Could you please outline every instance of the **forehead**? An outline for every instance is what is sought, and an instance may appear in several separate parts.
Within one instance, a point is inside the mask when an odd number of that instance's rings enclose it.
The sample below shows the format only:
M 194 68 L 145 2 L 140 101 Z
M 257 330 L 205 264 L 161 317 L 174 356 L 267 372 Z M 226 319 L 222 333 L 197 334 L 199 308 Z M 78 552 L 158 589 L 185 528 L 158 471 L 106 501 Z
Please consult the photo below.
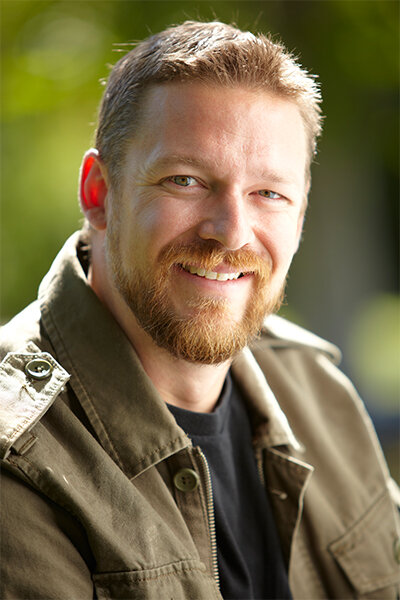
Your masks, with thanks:
M 194 155 L 198 158 L 210 156 L 223 163 L 225 159 L 231 162 L 243 163 L 243 159 L 254 164 L 265 161 L 270 164 L 286 162 L 288 168 L 300 169 L 304 175 L 306 165 L 307 145 L 305 126 L 297 105 L 290 100 L 265 91 L 256 91 L 241 87 L 227 87 L 206 85 L 198 82 L 182 83 L 155 84 L 148 89 L 142 103 L 140 123 L 135 135 L 134 146 L 153 158 L 157 155 Z

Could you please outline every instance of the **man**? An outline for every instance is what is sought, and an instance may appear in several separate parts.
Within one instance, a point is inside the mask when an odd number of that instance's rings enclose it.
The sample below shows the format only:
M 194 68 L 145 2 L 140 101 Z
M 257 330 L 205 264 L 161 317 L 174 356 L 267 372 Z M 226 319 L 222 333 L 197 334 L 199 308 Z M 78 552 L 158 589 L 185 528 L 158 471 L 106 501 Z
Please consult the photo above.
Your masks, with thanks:
M 80 198 L 87 225 L 68 241 L 40 286 L 39 299 L 3 328 L 1 375 L 1 453 L 3 460 L 2 598 L 139 598 L 154 599 L 267 598 L 396 598 L 399 591 L 399 525 L 392 497 L 395 493 L 374 430 L 352 386 L 334 365 L 340 355 L 334 346 L 273 315 L 282 298 L 287 273 L 300 239 L 310 183 L 310 167 L 320 129 L 319 93 L 314 81 L 276 42 L 218 23 L 188 22 L 147 39 L 120 60 L 111 73 L 101 107 L 95 148 L 85 155 L 81 171 Z

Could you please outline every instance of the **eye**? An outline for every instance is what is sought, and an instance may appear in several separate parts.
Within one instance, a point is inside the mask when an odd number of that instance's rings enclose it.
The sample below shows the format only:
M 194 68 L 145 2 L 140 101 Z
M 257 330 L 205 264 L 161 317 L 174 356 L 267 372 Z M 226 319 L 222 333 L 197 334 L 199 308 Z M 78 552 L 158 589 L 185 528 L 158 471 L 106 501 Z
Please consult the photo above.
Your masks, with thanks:
M 168 181 L 170 181 L 176 185 L 180 186 L 181 187 L 187 187 L 195 185 L 197 182 L 195 178 L 189 176 L 181 175 L 176 175 L 178 176 L 173 176 L 168 178 Z
M 263 197 L 274 200 L 277 199 L 283 199 L 285 198 L 281 195 L 277 193 L 270 190 L 261 190 L 257 193 Z

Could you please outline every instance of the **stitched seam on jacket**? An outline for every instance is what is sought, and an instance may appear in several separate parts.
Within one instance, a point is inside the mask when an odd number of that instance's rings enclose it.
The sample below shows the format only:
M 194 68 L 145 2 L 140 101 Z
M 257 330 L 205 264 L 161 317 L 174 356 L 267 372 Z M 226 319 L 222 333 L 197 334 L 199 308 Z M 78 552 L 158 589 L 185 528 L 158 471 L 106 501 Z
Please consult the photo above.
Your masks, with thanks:
M 342 543 L 342 547 L 336 548 L 336 541 L 332 544 L 334 548 L 330 550 L 337 561 L 341 556 L 346 558 L 347 571 L 349 576 L 359 581 L 362 586 L 361 593 L 366 593 L 373 592 L 386 587 L 394 585 L 400 581 L 400 577 L 396 565 L 391 573 L 371 578 L 365 575 L 365 572 L 360 572 L 359 563 L 357 559 L 355 563 L 351 555 L 348 554 L 349 545 L 353 535 L 357 535 L 357 539 L 362 539 L 362 532 L 354 531 L 367 520 L 375 510 L 379 508 L 379 504 L 384 502 L 385 499 L 390 498 L 390 495 L 385 488 L 374 500 L 367 510 L 363 514 L 350 528 L 346 534 L 350 539 L 346 544 Z
M 170 447 L 174 445 L 178 441 L 182 440 L 183 436 L 180 435 L 166 444 L 154 450 L 149 454 L 148 454 L 135 464 L 135 468 L 140 468 L 141 465 L 150 459 L 153 463 L 149 466 L 154 466 L 154 460 L 151 460 L 153 456 Z M 190 447 L 190 444 L 188 444 L 184 447 L 179 450 L 183 450 L 186 448 Z M 130 479 L 134 479 L 139 473 L 135 473 Z
M 140 574 L 136 575 L 132 575 L 132 579 L 136 582 L 141 582 L 155 580 L 178 575 L 180 573 L 172 570 L 167 573 L 156 574 L 152 575 Z M 198 567 L 186 567 L 181 570 L 184 573 L 192 571 L 198 571 L 203 577 L 207 577 L 203 570 Z M 114 575 L 112 574 L 104 574 L 104 580 L 108 577 L 112 580 Z
M 43 314 L 45 314 L 49 317 L 50 325 L 52 325 L 55 333 L 65 353 L 68 358 L 72 368 L 71 371 L 73 371 L 75 379 L 79 385 L 81 391 L 88 403 L 97 422 L 101 428 L 101 434 L 102 432 L 113 454 L 113 458 L 123 472 L 124 470 L 124 466 L 110 438 L 103 422 L 99 416 L 87 392 L 85 387 L 74 366 L 74 363 L 63 341 L 61 334 L 51 313 L 46 306 L 42 307 Z

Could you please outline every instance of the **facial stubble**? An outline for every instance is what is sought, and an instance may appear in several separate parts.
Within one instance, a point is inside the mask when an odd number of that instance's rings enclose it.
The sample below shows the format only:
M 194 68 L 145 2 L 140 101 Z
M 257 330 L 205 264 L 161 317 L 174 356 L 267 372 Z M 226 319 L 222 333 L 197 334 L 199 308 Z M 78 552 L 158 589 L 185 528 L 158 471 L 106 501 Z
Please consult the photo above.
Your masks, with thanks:
M 209 241 L 186 245 L 169 244 L 160 253 L 156 264 L 150 269 L 139 268 L 133 257 L 130 265 L 123 265 L 118 238 L 118 228 L 111 226 L 107 230 L 106 249 L 107 262 L 114 284 L 140 325 L 152 338 L 156 344 L 177 358 L 200 364 L 218 364 L 230 360 L 259 334 L 265 317 L 279 309 L 283 300 L 285 285 L 276 296 L 271 297 L 269 282 L 271 271 L 270 265 L 253 252 L 245 249 L 233 252 L 227 251 L 218 243 Z M 235 318 L 228 299 L 195 294 L 187 304 L 188 312 L 185 316 L 178 314 L 173 301 L 174 277 L 181 265 L 195 265 L 211 271 L 221 262 L 252 278 L 252 287 L 243 316 L 239 319 Z

